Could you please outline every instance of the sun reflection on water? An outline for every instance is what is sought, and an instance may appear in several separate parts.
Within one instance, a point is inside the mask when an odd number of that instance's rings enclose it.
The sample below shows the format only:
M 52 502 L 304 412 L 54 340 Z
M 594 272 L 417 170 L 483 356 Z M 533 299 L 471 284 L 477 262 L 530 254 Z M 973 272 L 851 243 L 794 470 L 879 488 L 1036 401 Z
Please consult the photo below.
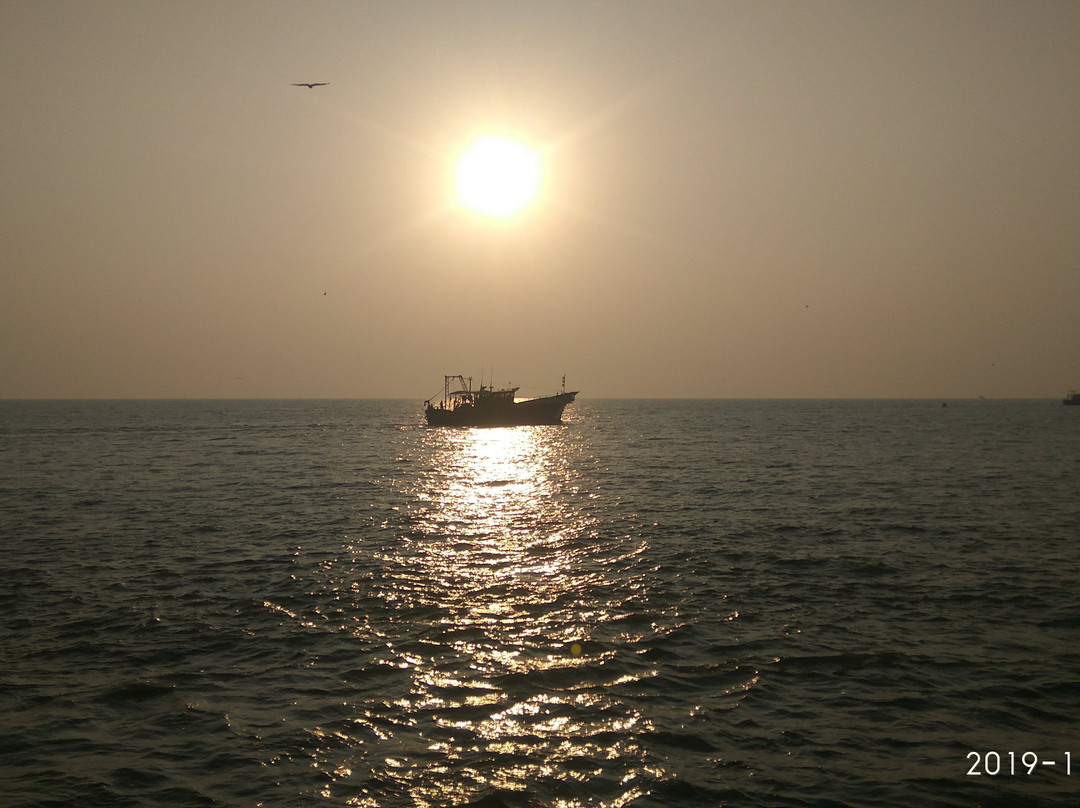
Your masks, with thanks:
M 687 625 L 673 592 L 664 590 L 646 528 L 633 511 L 599 489 L 588 442 L 561 427 L 518 427 L 498 429 L 419 429 L 403 437 L 395 474 L 377 482 L 381 497 L 367 529 L 308 567 L 306 597 L 264 607 L 294 623 L 305 643 L 317 636 L 303 663 L 326 683 L 297 697 L 295 714 L 304 728 L 302 741 L 266 764 L 283 767 L 306 760 L 323 780 L 316 792 L 335 804 L 358 806 L 436 806 L 479 803 L 611 808 L 627 805 L 674 777 L 656 739 L 670 736 L 670 725 L 697 725 L 738 704 L 757 681 L 758 670 L 738 664 L 720 665 L 696 655 L 674 665 Z M 680 702 L 676 690 L 690 682 L 711 687 L 716 696 Z
M 641 687 L 653 675 L 647 665 L 633 672 L 616 665 L 617 648 L 594 637 L 604 623 L 626 619 L 639 592 L 632 584 L 643 541 L 626 536 L 601 538 L 590 492 L 580 490 L 572 444 L 559 428 L 521 427 L 496 429 L 424 431 L 423 471 L 410 479 L 400 534 L 377 557 L 384 576 L 371 582 L 371 593 L 391 608 L 386 652 L 379 661 L 408 675 L 382 703 L 366 705 L 359 723 L 381 726 L 382 761 L 376 779 L 417 806 L 468 803 L 490 792 L 548 793 L 542 804 L 620 806 L 641 795 L 660 773 L 646 762 L 639 735 L 650 730 L 648 720 L 618 696 L 621 688 Z M 379 805 L 376 788 L 362 788 L 350 798 L 353 805 Z M 338 761 L 337 771 L 361 768 Z
M 462 628 L 471 627 L 501 635 L 508 624 L 529 636 L 528 616 L 539 608 L 571 599 L 580 586 L 574 579 L 574 566 L 584 550 L 578 543 L 585 525 L 561 496 L 559 444 L 544 442 L 540 428 L 508 428 L 452 433 L 440 470 L 428 476 L 418 498 L 423 506 L 416 516 L 416 526 L 423 540 L 421 562 L 426 573 L 439 585 L 426 594 L 439 597 L 436 605 L 451 610 Z

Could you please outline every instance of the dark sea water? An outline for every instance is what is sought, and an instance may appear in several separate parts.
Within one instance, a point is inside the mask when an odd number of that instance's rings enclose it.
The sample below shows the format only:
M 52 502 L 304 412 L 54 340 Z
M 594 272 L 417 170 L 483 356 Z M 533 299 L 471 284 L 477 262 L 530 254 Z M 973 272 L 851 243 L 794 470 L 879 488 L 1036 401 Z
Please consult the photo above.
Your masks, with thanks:
M 0 804 L 7 806 L 741 806 L 1048 806 L 1080 803 L 1080 410 L 1050 401 L 582 401 L 569 408 L 565 426 L 479 430 L 427 429 L 412 401 L 0 402 Z

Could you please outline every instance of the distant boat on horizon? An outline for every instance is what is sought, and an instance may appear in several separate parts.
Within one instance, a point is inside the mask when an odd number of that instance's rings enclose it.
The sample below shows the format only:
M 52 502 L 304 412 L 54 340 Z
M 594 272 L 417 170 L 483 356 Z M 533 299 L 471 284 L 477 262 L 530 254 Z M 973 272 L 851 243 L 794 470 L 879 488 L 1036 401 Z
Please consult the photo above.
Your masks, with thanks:
M 1080 405 L 1080 392 L 1074 391 L 1070 391 L 1067 396 L 1063 400 L 1063 404 L 1068 405 Z
M 443 396 L 437 402 L 435 396 L 425 402 L 425 417 L 429 426 L 494 427 L 503 426 L 553 425 L 562 424 L 562 415 L 566 406 L 574 401 L 578 391 L 566 392 L 564 375 L 562 392 L 554 395 L 523 399 L 516 399 L 517 387 L 496 390 L 493 386 L 482 385 L 476 390 L 472 390 L 472 378 L 467 379 L 461 375 L 445 375 Z M 456 380 L 458 388 L 451 390 L 451 383 Z

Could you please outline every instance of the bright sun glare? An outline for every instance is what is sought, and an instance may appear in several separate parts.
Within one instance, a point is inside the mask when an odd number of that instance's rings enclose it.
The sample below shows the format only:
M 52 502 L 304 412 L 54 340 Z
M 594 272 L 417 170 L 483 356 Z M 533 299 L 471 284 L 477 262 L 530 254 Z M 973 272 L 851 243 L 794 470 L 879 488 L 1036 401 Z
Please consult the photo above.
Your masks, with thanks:
M 457 192 L 459 201 L 472 210 L 499 218 L 508 218 L 530 203 L 537 194 L 540 178 L 540 155 L 519 142 L 496 136 L 484 136 L 475 142 L 466 152 L 457 164 Z

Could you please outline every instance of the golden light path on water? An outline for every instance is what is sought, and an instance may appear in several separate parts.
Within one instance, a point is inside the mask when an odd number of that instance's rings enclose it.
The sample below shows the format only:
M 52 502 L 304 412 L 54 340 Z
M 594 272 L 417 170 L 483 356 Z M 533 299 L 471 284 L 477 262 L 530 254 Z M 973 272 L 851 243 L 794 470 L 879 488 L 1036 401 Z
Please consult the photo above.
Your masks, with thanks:
M 596 602 L 595 591 L 614 570 L 629 560 L 625 549 L 607 557 L 595 553 L 595 525 L 581 505 L 589 495 L 575 489 L 566 446 L 555 428 L 509 428 L 430 432 L 436 447 L 430 469 L 416 490 L 413 530 L 391 568 L 410 571 L 414 585 L 403 592 L 412 609 L 436 608 L 424 625 L 438 630 L 418 639 L 425 650 L 414 658 L 411 693 L 394 705 L 406 715 L 430 715 L 435 736 L 426 750 L 436 756 L 425 765 L 401 758 L 389 771 L 419 806 L 465 802 L 488 790 L 527 792 L 544 781 L 566 784 L 565 794 L 551 805 L 596 805 L 597 789 L 588 786 L 575 797 L 575 783 L 585 785 L 622 760 L 614 794 L 608 793 L 603 805 L 623 805 L 643 793 L 638 779 L 645 773 L 634 736 L 646 728 L 642 716 L 604 691 L 616 681 L 603 667 L 612 652 L 590 651 L 590 630 L 620 615 L 618 603 Z
M 633 465 L 608 468 L 594 432 L 576 429 L 567 426 L 478 429 L 401 428 L 389 454 L 384 446 L 359 465 L 361 475 L 341 496 L 356 506 L 349 536 L 324 552 L 296 550 L 293 597 L 263 604 L 293 636 L 296 647 L 293 700 L 282 714 L 280 751 L 265 761 L 284 787 L 340 806 L 522 805 L 619 808 L 682 779 L 685 749 L 705 755 L 703 722 L 738 705 L 760 678 L 757 667 L 701 654 L 695 636 L 704 627 L 683 612 L 687 594 L 675 545 L 649 546 L 657 528 L 634 511 Z M 258 734 L 257 715 L 229 714 L 233 729 Z M 701 757 L 707 780 L 718 759 Z M 322 786 L 310 789 L 312 768 Z
M 640 705 L 654 697 L 656 665 L 631 646 L 676 630 L 676 612 L 650 605 L 644 559 L 647 547 L 638 524 L 605 516 L 602 496 L 587 488 L 579 467 L 588 461 L 585 445 L 559 426 L 488 429 L 414 429 L 404 437 L 398 472 L 380 481 L 386 519 L 315 571 L 307 620 L 295 614 L 306 630 L 319 627 L 339 638 L 326 659 L 346 655 L 350 667 L 336 701 L 320 707 L 321 718 L 305 730 L 311 764 L 327 778 L 319 797 L 354 806 L 471 804 L 495 794 L 496 803 L 514 793 L 531 804 L 617 808 L 626 805 L 669 776 L 643 740 L 655 727 Z M 318 657 L 312 666 L 332 666 Z

